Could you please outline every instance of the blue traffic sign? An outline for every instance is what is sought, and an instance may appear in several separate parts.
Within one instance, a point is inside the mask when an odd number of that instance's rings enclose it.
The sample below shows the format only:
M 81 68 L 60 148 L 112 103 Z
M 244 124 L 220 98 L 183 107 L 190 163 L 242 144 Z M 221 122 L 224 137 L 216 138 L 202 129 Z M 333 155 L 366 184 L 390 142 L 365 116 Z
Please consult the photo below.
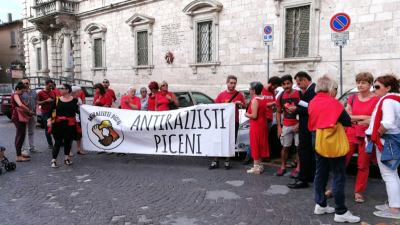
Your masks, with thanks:
M 266 25 L 264 28 L 264 33 L 268 35 L 269 34 L 271 34 L 273 30 L 271 26 L 270 25 Z
M 347 14 L 343 13 L 337 13 L 331 18 L 330 25 L 331 29 L 336 32 L 342 32 L 346 30 L 347 30 L 350 25 L 351 20 L 349 16 Z

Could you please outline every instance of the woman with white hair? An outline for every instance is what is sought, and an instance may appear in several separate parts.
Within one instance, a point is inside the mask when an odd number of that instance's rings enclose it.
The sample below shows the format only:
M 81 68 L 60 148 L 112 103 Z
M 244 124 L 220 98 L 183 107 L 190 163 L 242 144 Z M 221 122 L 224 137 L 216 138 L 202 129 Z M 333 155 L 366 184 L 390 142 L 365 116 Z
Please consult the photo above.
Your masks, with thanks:
M 135 110 L 139 110 L 141 109 L 141 105 L 140 98 L 136 96 L 135 97 L 136 89 L 132 87 L 129 87 L 127 91 L 127 95 L 121 97 L 121 104 L 120 102 L 121 109 Z
M 83 151 L 81 143 L 82 137 L 82 131 L 81 126 L 80 115 L 78 114 L 76 114 L 76 123 L 77 121 L 76 128 L 76 134 L 74 138 L 77 144 L 77 154 L 82 155 L 86 155 L 86 152 Z M 77 99 L 78 103 L 79 106 L 83 104 L 83 100 L 81 97 L 82 88 L 78 86 L 73 86 L 71 87 L 72 91 L 71 95 L 76 99 Z M 70 152 L 70 156 L 73 156 L 73 154 L 71 150 Z
M 314 181 L 315 203 L 314 214 L 319 215 L 329 213 L 335 213 L 334 222 L 345 222 L 356 223 L 360 221 L 359 217 L 353 215 L 347 208 L 345 204 L 345 161 L 349 146 L 348 141 L 343 126 L 351 126 L 351 119 L 340 102 L 333 97 L 336 95 L 337 83 L 325 75 L 318 79 L 316 86 L 316 92 L 317 94 L 309 104 L 308 111 L 309 116 L 308 127 L 313 134 L 313 141 L 315 137 L 316 172 Z M 325 194 L 330 169 L 333 174 L 333 180 L 332 187 L 336 208 L 330 207 L 327 203 L 327 198 Z

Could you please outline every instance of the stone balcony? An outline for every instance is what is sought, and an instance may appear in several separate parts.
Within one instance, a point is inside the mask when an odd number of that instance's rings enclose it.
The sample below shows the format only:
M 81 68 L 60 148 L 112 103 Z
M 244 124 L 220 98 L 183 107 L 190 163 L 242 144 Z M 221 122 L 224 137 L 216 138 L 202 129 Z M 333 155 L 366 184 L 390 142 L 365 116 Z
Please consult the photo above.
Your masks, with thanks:
M 29 21 L 35 24 L 39 29 L 39 30 L 51 32 L 55 30 L 58 30 L 65 26 L 70 24 L 70 23 L 75 21 L 75 14 L 78 13 L 79 7 L 79 3 L 75 1 L 67 0 L 36 0 L 35 5 L 32 7 L 33 11 L 33 17 Z

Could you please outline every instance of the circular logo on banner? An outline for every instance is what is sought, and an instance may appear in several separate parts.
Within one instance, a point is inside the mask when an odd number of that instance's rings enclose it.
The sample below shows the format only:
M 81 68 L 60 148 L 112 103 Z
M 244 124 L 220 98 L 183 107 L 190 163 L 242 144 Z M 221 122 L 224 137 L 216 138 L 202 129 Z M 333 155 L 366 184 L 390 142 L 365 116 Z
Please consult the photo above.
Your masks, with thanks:
M 115 119 L 117 115 L 112 115 L 112 117 L 109 117 L 106 115 L 97 116 L 93 119 L 88 121 L 87 125 L 87 129 L 88 137 L 92 144 L 99 148 L 103 150 L 111 150 L 117 147 L 122 143 L 124 139 L 124 135 L 122 129 L 119 124 Z
M 331 18 L 330 25 L 331 29 L 336 32 L 342 32 L 346 30 L 347 30 L 350 25 L 351 20 L 349 16 L 350 15 L 348 15 L 344 13 L 337 13 Z

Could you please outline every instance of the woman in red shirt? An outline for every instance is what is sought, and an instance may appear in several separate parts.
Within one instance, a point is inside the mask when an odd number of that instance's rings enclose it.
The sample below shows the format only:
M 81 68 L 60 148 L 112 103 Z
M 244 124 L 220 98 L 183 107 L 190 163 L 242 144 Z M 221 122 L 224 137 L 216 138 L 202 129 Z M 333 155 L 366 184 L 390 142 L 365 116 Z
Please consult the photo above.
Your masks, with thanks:
M 121 97 L 121 101 L 120 103 L 121 109 L 138 110 L 142 109 L 141 108 L 140 98 L 135 96 L 136 89 L 132 87 L 128 89 L 127 94 L 127 95 Z
M 352 95 L 348 99 L 346 110 L 352 118 L 352 126 L 346 129 L 347 136 L 349 141 L 350 149 L 346 157 L 346 165 L 348 165 L 355 151 L 359 152 L 358 153 L 357 167 L 358 167 L 354 191 L 355 193 L 355 202 L 360 203 L 365 202 L 363 194 L 366 189 L 369 172 L 369 167 L 371 159 L 371 155 L 366 153 L 365 148 L 365 132 L 368 127 L 372 113 L 379 99 L 380 98 L 370 91 L 373 81 L 373 75 L 368 72 L 361 72 L 356 77 L 356 82 L 359 93 Z
M 94 85 L 95 93 L 95 95 L 93 101 L 93 105 L 96 106 L 107 107 L 111 107 L 112 103 L 112 99 L 108 94 L 107 96 L 106 91 L 103 85 L 99 83 L 98 83 Z
M 263 85 L 259 82 L 252 82 L 250 85 L 250 93 L 253 98 L 250 102 L 248 112 L 244 115 L 250 119 L 250 140 L 251 154 L 254 160 L 254 165 L 251 169 L 247 170 L 247 173 L 259 174 L 263 172 L 263 167 L 260 163 L 260 158 L 265 157 L 269 157 L 268 133 L 267 124 L 267 107 L 268 99 L 265 99 L 261 94 L 263 89 Z
M 157 82 L 155 81 L 153 81 L 149 83 L 148 87 L 150 90 L 150 92 L 148 100 L 148 111 L 155 111 L 155 102 L 156 94 L 159 90 L 159 86 Z
M 170 104 L 174 104 L 177 108 L 178 106 L 178 102 L 176 97 L 174 93 L 168 91 L 168 85 L 166 81 L 163 81 L 160 86 L 160 93 L 159 91 L 156 95 L 155 104 L 155 111 L 166 111 L 171 110 L 170 105 Z

